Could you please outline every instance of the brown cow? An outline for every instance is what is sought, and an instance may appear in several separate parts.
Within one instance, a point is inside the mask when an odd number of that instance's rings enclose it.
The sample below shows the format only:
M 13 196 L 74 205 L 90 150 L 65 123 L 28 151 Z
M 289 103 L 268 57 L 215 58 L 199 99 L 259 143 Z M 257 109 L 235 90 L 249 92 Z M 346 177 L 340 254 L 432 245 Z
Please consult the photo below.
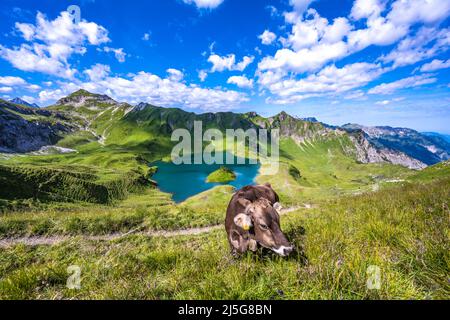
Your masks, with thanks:
M 279 211 L 282 207 L 279 203 L 279 197 L 269 184 L 261 186 L 248 186 L 243 188 L 234 194 L 227 209 L 227 214 L 225 224 L 229 242 L 233 255 L 242 254 L 249 250 L 256 251 L 258 244 L 273 251 L 282 256 L 287 256 L 293 251 L 293 247 L 288 241 L 280 228 L 280 220 Z

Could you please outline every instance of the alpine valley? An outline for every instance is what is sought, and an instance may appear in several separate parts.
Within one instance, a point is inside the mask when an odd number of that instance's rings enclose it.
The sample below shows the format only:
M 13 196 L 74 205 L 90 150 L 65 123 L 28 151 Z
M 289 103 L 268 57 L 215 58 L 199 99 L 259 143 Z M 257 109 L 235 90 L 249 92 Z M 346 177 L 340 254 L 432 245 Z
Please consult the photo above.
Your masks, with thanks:
M 80 90 L 45 108 L 30 105 L 19 99 L 8 101 L 0 100 L 0 263 L 0 299 L 130 298 L 231 299 L 289 299 L 448 298 L 449 251 L 448 246 L 450 182 L 450 142 L 438 134 L 422 133 L 407 128 L 373 127 L 349 124 L 338 127 L 322 123 L 313 118 L 300 119 L 285 112 L 266 118 L 252 112 L 243 114 L 228 112 L 197 114 L 174 108 L 164 108 L 144 103 L 134 105 L 118 102 L 107 96 Z M 280 130 L 280 172 L 274 176 L 266 174 L 265 166 L 261 167 L 254 183 L 270 183 L 279 194 L 285 208 L 282 219 L 283 227 L 298 250 L 296 257 L 288 259 L 248 255 L 237 263 L 229 257 L 225 235 L 222 228 L 226 207 L 235 189 L 225 183 L 175 204 L 171 195 L 160 191 L 152 177 L 158 169 L 153 163 L 168 160 L 173 146 L 170 135 L 177 128 L 193 129 L 195 121 L 202 121 L 204 129 L 215 128 L 221 130 L 259 128 Z M 381 290 L 369 291 L 364 284 L 368 265 L 380 265 L 387 280 Z M 82 289 L 75 291 L 66 288 L 67 265 L 81 265 L 84 273 Z

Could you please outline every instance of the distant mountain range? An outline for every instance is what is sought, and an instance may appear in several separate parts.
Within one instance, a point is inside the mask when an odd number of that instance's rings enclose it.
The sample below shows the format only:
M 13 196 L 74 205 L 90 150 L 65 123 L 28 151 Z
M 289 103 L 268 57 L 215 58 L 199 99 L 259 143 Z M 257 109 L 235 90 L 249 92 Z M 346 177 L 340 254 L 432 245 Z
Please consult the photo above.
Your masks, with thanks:
M 393 128 L 388 126 L 370 127 L 361 126 L 356 124 L 348 124 L 341 127 L 350 132 L 355 130 L 358 131 L 363 131 L 369 141 L 377 148 L 386 148 L 400 151 L 428 165 L 432 165 L 450 158 L 450 143 L 440 135 L 423 134 L 411 129 L 405 128 Z
M 0 152 L 9 153 L 24 153 L 38 150 L 43 147 L 56 144 L 60 140 L 71 135 L 78 135 L 83 132 L 90 136 L 89 141 L 97 141 L 102 145 L 117 143 L 117 139 L 144 139 L 145 135 L 164 138 L 168 141 L 173 130 L 180 128 L 192 130 L 194 121 L 203 121 L 205 128 L 216 128 L 220 130 L 241 128 L 246 129 L 253 128 L 280 129 L 281 139 L 291 139 L 300 146 L 313 144 L 320 141 L 332 141 L 340 144 L 343 153 L 361 163 L 390 163 L 397 164 L 413 169 L 419 169 L 450 159 L 450 142 L 440 135 L 432 133 L 423 134 L 411 129 L 386 127 L 368 127 L 355 124 L 347 124 L 341 127 L 327 125 L 319 122 L 314 118 L 296 118 L 284 112 L 272 117 L 266 118 L 254 112 L 243 114 L 228 112 L 197 114 L 188 112 L 175 108 L 163 108 L 144 103 L 135 106 L 117 102 L 105 95 L 93 94 L 82 89 L 60 100 L 55 105 L 45 108 L 35 108 L 16 99 L 12 102 L 0 100 Z M 157 145 L 158 142 L 139 141 L 132 142 L 161 152 L 168 146 Z
M 32 104 L 20 98 L 16 97 L 15 99 L 9 100 L 9 102 L 20 105 L 23 105 L 35 108 L 40 108 L 38 107 L 40 106 L 35 103 Z
M 446 134 L 444 134 L 433 132 L 422 132 L 422 134 L 431 137 L 436 137 L 441 138 L 450 143 L 450 135 Z

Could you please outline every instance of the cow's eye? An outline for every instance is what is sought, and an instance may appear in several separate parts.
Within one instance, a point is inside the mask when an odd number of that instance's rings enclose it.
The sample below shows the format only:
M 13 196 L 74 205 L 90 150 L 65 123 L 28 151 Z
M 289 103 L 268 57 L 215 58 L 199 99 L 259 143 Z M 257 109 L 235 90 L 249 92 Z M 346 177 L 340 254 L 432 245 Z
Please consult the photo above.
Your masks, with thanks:
M 270 228 L 268 226 L 264 224 L 260 224 L 260 227 L 265 230 L 268 230 Z

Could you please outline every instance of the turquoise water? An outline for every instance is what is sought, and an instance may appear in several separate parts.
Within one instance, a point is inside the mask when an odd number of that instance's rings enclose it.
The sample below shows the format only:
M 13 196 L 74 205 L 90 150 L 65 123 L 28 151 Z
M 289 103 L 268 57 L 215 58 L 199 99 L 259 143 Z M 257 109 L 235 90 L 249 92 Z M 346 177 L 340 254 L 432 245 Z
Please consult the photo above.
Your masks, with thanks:
M 164 162 L 160 161 L 151 164 L 158 167 L 158 172 L 151 178 L 158 183 L 159 189 L 164 192 L 171 193 L 174 201 L 178 203 L 183 201 L 190 197 L 222 184 L 218 183 L 207 183 L 206 180 L 209 174 L 219 169 L 222 165 L 209 165 L 205 164 L 193 165 L 181 164 L 183 165 L 176 165 L 171 162 Z M 260 165 L 248 164 L 243 165 L 224 165 L 234 171 L 236 175 L 237 179 L 225 184 L 230 185 L 238 189 L 254 183 L 259 171 Z

